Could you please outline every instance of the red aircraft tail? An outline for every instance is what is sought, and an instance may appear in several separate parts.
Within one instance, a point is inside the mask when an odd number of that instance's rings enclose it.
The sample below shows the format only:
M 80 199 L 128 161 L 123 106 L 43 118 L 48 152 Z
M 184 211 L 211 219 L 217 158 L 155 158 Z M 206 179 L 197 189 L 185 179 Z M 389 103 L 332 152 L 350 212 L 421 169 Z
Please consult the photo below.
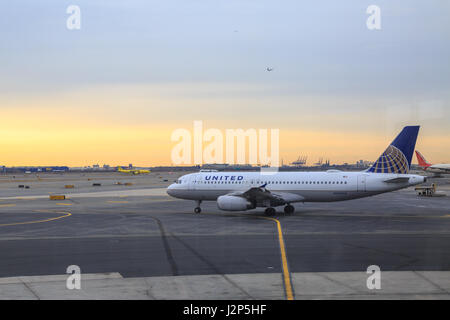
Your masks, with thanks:
M 426 160 L 419 151 L 415 150 L 416 154 L 418 160 L 419 166 L 423 168 L 424 169 L 425 169 L 431 166 L 433 164 L 428 163 Z

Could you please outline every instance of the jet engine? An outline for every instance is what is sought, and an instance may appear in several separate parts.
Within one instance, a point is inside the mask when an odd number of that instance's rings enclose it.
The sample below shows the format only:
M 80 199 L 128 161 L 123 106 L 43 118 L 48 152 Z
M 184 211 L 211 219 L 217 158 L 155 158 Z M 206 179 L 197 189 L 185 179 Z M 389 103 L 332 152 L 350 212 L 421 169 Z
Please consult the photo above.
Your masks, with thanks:
M 256 207 L 250 202 L 246 199 L 238 196 L 225 195 L 223 196 L 218 197 L 217 202 L 218 208 L 222 210 L 229 211 L 242 211 L 252 209 Z

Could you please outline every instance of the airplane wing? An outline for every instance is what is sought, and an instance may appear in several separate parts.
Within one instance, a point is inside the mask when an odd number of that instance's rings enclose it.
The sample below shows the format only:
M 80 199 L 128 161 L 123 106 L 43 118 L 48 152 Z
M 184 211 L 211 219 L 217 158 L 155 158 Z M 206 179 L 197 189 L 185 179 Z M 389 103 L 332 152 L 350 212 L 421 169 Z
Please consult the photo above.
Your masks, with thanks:
M 256 203 L 257 206 L 277 206 L 286 204 L 292 202 L 298 202 L 304 200 L 304 197 L 293 193 L 283 192 L 276 193 L 272 192 L 265 187 L 267 185 L 263 185 L 259 187 L 253 187 L 246 191 L 242 191 L 234 192 L 227 195 L 232 196 L 237 196 L 242 197 L 253 203 Z

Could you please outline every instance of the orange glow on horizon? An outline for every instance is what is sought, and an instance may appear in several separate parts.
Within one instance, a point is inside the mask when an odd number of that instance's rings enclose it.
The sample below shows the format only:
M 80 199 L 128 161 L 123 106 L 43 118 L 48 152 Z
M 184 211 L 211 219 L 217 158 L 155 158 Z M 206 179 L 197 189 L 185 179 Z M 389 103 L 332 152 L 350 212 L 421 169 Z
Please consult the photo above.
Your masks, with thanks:
M 60 125 L 51 126 L 53 119 L 33 119 L 14 121 L 10 118 L 7 123 L 2 119 L 0 133 L 1 138 L 0 147 L 2 151 L 1 164 L 8 166 L 20 166 L 24 165 L 35 166 L 53 165 L 84 166 L 96 164 L 122 165 L 132 163 L 137 166 L 147 166 L 172 165 L 171 158 L 171 150 L 177 143 L 170 140 L 171 132 L 181 126 L 158 125 L 138 126 L 128 126 L 113 124 L 86 125 L 81 127 L 78 123 L 67 123 L 64 127 Z M 280 158 L 287 164 L 295 160 L 301 155 L 308 156 L 307 165 L 317 162 L 318 158 L 330 159 L 332 164 L 354 163 L 360 159 L 374 161 L 384 150 L 391 141 L 374 134 L 367 133 L 356 135 L 351 133 L 321 132 L 286 129 L 280 129 Z M 417 148 L 431 161 L 436 162 L 433 153 L 428 151 L 450 143 L 450 137 L 429 137 L 418 141 Z M 205 141 L 203 148 L 208 145 Z
M 225 133 L 225 129 L 243 129 L 263 127 L 280 130 L 280 159 L 286 164 L 296 160 L 300 155 L 308 157 L 307 164 L 316 163 L 319 158 L 330 159 L 331 164 L 354 163 L 359 160 L 374 161 L 385 149 L 399 131 L 389 131 L 389 138 L 382 118 L 378 128 L 368 118 L 368 128 L 352 125 L 367 111 L 362 110 L 359 114 L 323 113 L 296 114 L 283 116 L 283 120 L 273 118 L 273 112 L 270 108 L 254 117 L 242 114 L 241 110 L 250 105 L 248 112 L 261 106 L 273 105 L 273 101 L 246 99 L 242 100 L 210 99 L 203 98 L 191 99 L 182 95 L 170 95 L 171 89 L 166 87 L 160 92 L 153 87 L 139 86 L 122 86 L 83 90 L 45 96 L 26 97 L 0 96 L 2 108 L 0 120 L 0 165 L 11 166 L 48 166 L 52 165 L 83 166 L 98 164 L 147 166 L 172 165 L 171 150 L 177 143 L 170 140 L 172 131 L 182 127 L 192 132 L 194 120 L 204 119 L 204 130 L 215 127 Z M 428 126 L 432 131 L 419 134 L 417 147 L 431 163 L 450 162 L 449 135 L 439 134 L 441 130 Z M 298 100 L 299 105 L 314 102 Z M 295 116 L 303 122 L 298 123 Z M 395 130 L 401 130 L 398 124 Z

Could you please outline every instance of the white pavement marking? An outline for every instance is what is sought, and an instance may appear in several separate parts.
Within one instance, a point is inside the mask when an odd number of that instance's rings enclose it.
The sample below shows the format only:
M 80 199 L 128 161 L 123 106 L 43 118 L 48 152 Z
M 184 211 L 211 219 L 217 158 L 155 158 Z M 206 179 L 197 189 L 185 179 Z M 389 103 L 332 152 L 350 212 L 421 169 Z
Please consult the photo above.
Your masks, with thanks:
M 119 273 L 108 273 L 104 274 L 81 274 L 81 290 L 67 290 L 66 285 L 67 275 L 26 277 L 0 278 L 0 299 L 157 299 L 247 299 L 240 290 L 224 280 L 223 275 L 177 276 L 134 278 L 122 278 Z M 291 273 L 297 299 L 446 299 L 450 300 L 450 271 L 381 271 L 381 290 L 369 290 L 366 285 L 368 274 L 364 272 L 331 272 L 309 273 Z M 284 289 L 282 280 L 277 273 L 267 273 L 265 274 L 242 274 L 226 275 L 247 292 L 254 299 L 285 299 Z

